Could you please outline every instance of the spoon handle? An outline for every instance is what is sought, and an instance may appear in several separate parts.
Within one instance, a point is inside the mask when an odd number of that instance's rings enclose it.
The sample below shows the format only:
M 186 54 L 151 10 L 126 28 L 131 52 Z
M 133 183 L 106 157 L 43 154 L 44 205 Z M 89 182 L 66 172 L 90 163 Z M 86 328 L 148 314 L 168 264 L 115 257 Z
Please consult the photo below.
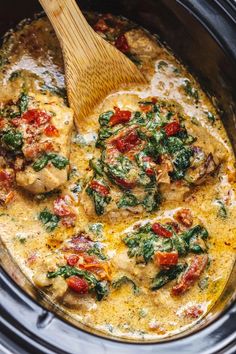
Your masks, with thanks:
M 68 96 L 70 105 L 75 113 L 75 120 L 78 127 L 81 127 L 83 121 L 86 126 L 86 119 L 92 111 L 109 93 L 119 90 L 125 85 L 146 83 L 146 80 L 136 67 L 124 54 L 119 52 L 114 46 L 107 42 L 94 31 L 87 22 L 82 13 L 77 5 L 75 0 L 39 0 L 47 15 L 59 39 L 62 49 L 64 61 L 66 83 Z
M 75 52 L 79 49 L 80 55 L 86 57 L 93 51 L 97 48 L 97 43 L 100 39 L 98 35 L 93 30 L 87 22 L 81 11 L 75 1 L 76 0 L 39 0 L 40 3 L 51 22 L 61 44 L 64 50 L 69 49 Z

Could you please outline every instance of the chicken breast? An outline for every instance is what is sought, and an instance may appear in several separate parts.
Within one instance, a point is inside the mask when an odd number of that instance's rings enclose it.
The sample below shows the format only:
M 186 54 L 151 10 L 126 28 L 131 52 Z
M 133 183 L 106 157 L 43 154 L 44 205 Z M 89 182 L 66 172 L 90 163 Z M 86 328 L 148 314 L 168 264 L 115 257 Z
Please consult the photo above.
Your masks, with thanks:
M 50 122 L 45 124 L 41 124 L 39 128 L 41 132 L 37 136 L 37 138 L 29 139 L 29 124 L 25 123 L 19 128 L 24 138 L 24 144 L 22 150 L 27 163 L 30 162 L 30 164 L 26 166 L 24 170 L 16 173 L 16 179 L 17 185 L 29 191 L 34 194 L 42 193 L 50 191 L 65 183 L 67 179 L 70 149 L 70 141 L 73 124 L 73 113 L 71 109 L 66 106 L 61 100 L 56 97 L 49 101 L 42 95 L 35 96 L 31 96 L 31 102 L 29 112 L 35 111 L 47 113 L 50 117 Z M 40 158 L 43 164 L 42 159 L 48 157 L 48 161 L 42 169 L 40 163 Z M 41 128 L 43 125 L 43 132 Z
M 155 275 L 158 271 L 158 267 L 156 266 L 152 263 L 147 264 L 143 263 L 136 263 L 135 258 L 129 258 L 127 252 L 127 250 L 123 250 L 125 251 L 119 252 L 113 257 L 112 262 L 114 268 L 115 268 L 116 272 L 118 272 L 123 275 L 125 275 L 124 274 L 132 279 L 135 279 L 135 282 L 140 286 L 148 287 L 152 278 L 154 278 Z

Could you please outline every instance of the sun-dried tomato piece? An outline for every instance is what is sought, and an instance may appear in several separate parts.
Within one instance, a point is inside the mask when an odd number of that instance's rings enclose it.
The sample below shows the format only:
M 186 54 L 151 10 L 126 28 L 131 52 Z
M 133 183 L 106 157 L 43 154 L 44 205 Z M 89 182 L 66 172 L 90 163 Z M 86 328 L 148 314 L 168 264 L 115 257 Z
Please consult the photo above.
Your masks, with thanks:
M 14 177 L 13 171 L 11 172 L 4 169 L 1 169 L 0 172 L 0 204 L 7 204 L 11 202 L 14 198 L 15 196 L 15 192 L 12 190 L 10 189 L 13 187 Z
M 0 172 L 0 184 L 3 189 L 3 187 L 6 188 L 10 188 L 12 186 L 13 182 L 13 177 L 12 173 L 8 172 L 7 170 L 1 169 Z
M 193 318 L 195 319 L 199 317 L 203 314 L 204 311 L 203 310 L 200 306 L 194 305 L 189 307 L 184 311 L 184 316 L 189 318 Z
M 59 136 L 59 132 L 57 128 L 53 125 L 50 124 L 46 126 L 44 130 L 45 135 L 49 137 L 57 137 Z
M 164 127 L 164 131 L 165 130 L 167 136 L 172 136 L 176 134 L 180 131 L 180 124 L 177 122 L 172 122 L 168 124 Z
M 89 291 L 89 287 L 88 282 L 84 279 L 77 276 L 72 276 L 68 278 L 67 279 L 67 283 L 69 288 L 76 292 L 80 294 L 87 294 Z
M 102 196 L 107 196 L 109 194 L 109 190 L 108 188 L 97 181 L 95 180 L 93 180 L 90 184 L 90 188 L 97 192 L 98 193 Z
M 69 255 L 68 256 L 66 255 L 65 257 L 68 265 L 73 266 L 75 266 L 79 259 L 79 256 L 75 254 L 73 254 Z
M 18 127 L 21 123 L 21 121 L 22 123 L 21 118 L 14 118 L 10 120 L 10 122 L 14 127 Z
M 130 49 L 129 45 L 125 36 L 123 34 L 121 35 L 116 39 L 115 44 L 116 48 L 124 53 L 127 53 Z
M 121 110 L 117 107 L 114 107 L 115 113 L 111 117 L 109 123 L 109 125 L 113 126 L 117 124 L 124 123 L 128 122 L 130 120 L 131 116 L 132 115 L 130 111 L 126 110 Z
M 140 143 L 140 139 L 136 131 L 134 130 L 132 130 L 126 135 L 122 137 L 114 139 L 112 142 L 112 143 L 120 152 L 125 153 L 129 151 L 139 144 Z
M 159 223 L 154 223 L 152 226 L 152 231 L 156 234 L 162 237 L 168 238 L 172 237 L 173 233 L 169 230 L 163 226 Z
M 103 18 L 100 18 L 97 22 L 93 27 L 95 31 L 102 32 L 104 33 L 105 32 L 109 30 L 109 27 Z
M 116 177 L 114 178 L 116 183 L 116 184 L 120 185 L 120 186 L 125 188 L 126 189 L 131 189 L 135 187 L 136 183 L 137 182 L 130 182 L 121 178 Z
M 155 173 L 153 160 L 152 158 L 148 156 L 144 156 L 142 160 L 144 161 L 142 162 L 146 162 L 146 166 L 145 171 L 148 176 L 153 176 Z
M 85 253 L 82 255 L 85 263 L 95 263 L 96 259 L 96 257 L 91 255 L 89 255 Z
M 51 117 L 50 115 L 45 112 L 38 109 L 30 109 L 22 115 L 22 119 L 28 123 L 29 124 L 35 124 L 36 126 L 40 126 L 50 121 Z
M 151 111 L 153 109 L 153 105 L 151 103 L 149 104 L 144 104 L 140 103 L 139 106 L 142 112 L 146 113 Z
M 64 197 L 59 197 L 54 201 L 53 206 L 54 213 L 58 216 L 62 217 L 69 216 L 72 214 L 72 209 L 70 203 L 70 197 L 68 196 L 62 196 Z
M 94 243 L 91 240 L 86 234 L 81 233 L 71 239 L 69 243 L 63 249 L 64 251 L 73 250 L 73 252 L 75 252 L 82 253 L 87 251 L 92 247 Z
M 157 252 L 155 255 L 155 260 L 158 266 L 172 266 L 177 264 L 178 262 L 178 253 L 176 252 Z
M 43 141 L 45 142 L 33 143 L 28 146 L 24 146 L 22 150 L 24 155 L 27 159 L 34 159 L 39 155 L 42 153 L 46 152 L 50 152 L 54 150 L 54 146 L 53 146 L 52 142 L 48 141 Z
M 4 118 L 0 117 L 0 129 L 4 128 L 5 124 L 6 124 L 6 120 Z
M 145 171 L 148 176 L 153 176 L 155 173 L 155 171 L 151 168 L 147 168 Z
M 65 226 L 67 228 L 69 228 L 75 226 L 76 218 L 76 214 L 72 212 L 70 212 L 72 213 L 68 216 L 63 217 L 61 221 L 64 227 Z
M 193 217 L 190 210 L 186 208 L 184 208 L 176 212 L 176 214 L 174 216 L 176 220 L 185 226 L 188 227 L 192 226 L 193 222 Z
M 172 288 L 172 294 L 175 295 L 180 295 L 186 292 L 199 278 L 201 274 L 207 265 L 208 257 L 207 255 L 196 255 L 191 261 L 190 265 L 186 271 L 182 276 L 179 283 Z
M 12 177 L 11 178 L 11 174 L 7 171 L 3 169 L 1 169 L 0 172 L 0 182 L 3 182 L 10 181 Z

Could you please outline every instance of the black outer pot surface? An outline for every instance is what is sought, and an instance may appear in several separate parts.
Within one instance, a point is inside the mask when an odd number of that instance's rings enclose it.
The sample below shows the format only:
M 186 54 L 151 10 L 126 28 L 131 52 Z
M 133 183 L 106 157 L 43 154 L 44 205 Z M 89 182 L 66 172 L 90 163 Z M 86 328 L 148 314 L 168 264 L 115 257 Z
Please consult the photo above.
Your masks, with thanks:
M 160 36 L 161 40 L 166 42 L 182 62 L 190 67 L 191 71 L 197 76 L 207 91 L 217 97 L 217 102 L 222 111 L 223 122 L 236 152 L 236 23 L 236 6 L 233 0 L 118 0 L 89 0 L 79 2 L 82 8 L 124 15 Z M 181 336 L 174 340 L 166 340 L 156 344 L 144 344 L 126 343 L 102 337 L 96 334 L 90 334 L 71 325 L 44 309 L 27 295 L 13 281 L 2 268 L 0 274 L 0 353 L 53 353 L 88 354 L 92 353 L 103 354 L 138 354 L 159 352 L 164 354 L 179 353 L 185 354 L 198 353 L 236 353 L 236 307 L 233 303 L 233 294 L 235 287 L 235 270 L 221 299 L 221 305 L 215 315 L 201 324 L 201 329 Z M 41 10 L 36 0 L 8 0 L 0 3 L 0 35 L 25 17 L 29 17 Z

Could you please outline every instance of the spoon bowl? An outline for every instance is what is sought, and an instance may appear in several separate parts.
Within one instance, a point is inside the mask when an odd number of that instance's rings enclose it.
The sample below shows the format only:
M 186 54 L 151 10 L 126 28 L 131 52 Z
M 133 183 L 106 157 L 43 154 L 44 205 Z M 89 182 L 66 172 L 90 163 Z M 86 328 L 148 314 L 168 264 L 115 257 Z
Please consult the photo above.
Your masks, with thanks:
M 146 80 L 132 61 L 110 44 L 103 39 L 90 27 L 76 3 L 75 0 L 39 0 L 47 15 L 59 39 L 63 52 L 68 97 L 70 106 L 74 111 L 76 127 L 79 127 L 92 111 L 109 93 L 114 92 L 122 88 L 126 88 L 132 85 L 146 84 Z

